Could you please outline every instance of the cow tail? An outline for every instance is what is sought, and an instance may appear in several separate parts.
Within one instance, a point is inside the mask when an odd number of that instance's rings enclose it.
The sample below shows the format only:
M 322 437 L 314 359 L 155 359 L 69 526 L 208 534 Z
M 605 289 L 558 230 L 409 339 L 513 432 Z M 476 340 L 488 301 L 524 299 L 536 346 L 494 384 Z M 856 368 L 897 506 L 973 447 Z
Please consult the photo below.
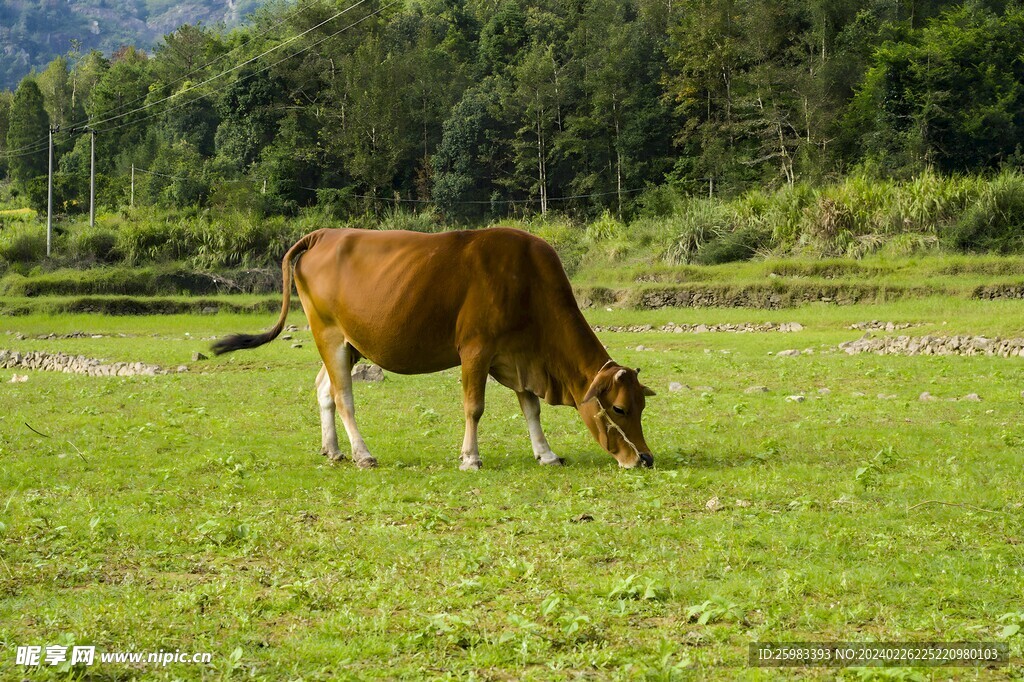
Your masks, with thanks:
M 292 285 L 292 265 L 296 257 L 313 246 L 319 238 L 321 232 L 317 231 L 308 234 L 299 239 L 285 254 L 282 261 L 283 289 L 282 310 L 276 323 L 272 328 L 261 334 L 237 334 L 225 337 L 216 341 L 211 347 L 214 354 L 219 355 L 242 349 L 249 349 L 261 346 L 275 339 L 283 330 L 289 310 Z

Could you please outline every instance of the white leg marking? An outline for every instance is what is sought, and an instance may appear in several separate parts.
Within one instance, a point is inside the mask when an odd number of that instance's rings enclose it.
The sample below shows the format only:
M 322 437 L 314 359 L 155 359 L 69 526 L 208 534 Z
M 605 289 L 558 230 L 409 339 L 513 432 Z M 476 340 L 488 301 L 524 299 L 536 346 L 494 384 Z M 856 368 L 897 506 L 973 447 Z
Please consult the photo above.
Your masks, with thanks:
M 332 393 L 332 385 L 325 366 L 322 366 L 316 378 L 316 387 L 317 397 L 320 408 L 320 413 L 322 436 L 322 449 L 321 454 L 328 456 L 332 461 L 339 461 L 345 458 L 339 447 L 335 421 L 336 407 Z
M 376 466 L 376 461 L 370 453 L 357 427 L 354 414 L 354 405 L 351 374 L 352 364 L 348 345 L 344 344 L 337 350 L 337 357 L 336 370 L 338 374 L 338 386 L 334 386 L 334 400 L 340 412 L 341 419 L 349 439 L 351 447 L 353 460 L 361 467 L 369 467 Z
M 562 460 L 552 451 L 543 432 L 540 420 L 540 399 L 535 395 L 527 391 L 517 392 L 522 410 L 527 422 L 532 447 L 535 458 L 542 464 L 561 464 Z

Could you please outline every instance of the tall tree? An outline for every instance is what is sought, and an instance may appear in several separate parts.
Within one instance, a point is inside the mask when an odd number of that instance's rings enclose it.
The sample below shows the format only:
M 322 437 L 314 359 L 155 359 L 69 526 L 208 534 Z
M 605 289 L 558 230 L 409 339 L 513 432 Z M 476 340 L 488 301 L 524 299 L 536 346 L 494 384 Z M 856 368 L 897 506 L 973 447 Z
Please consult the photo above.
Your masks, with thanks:
M 7 137 L 8 165 L 10 177 L 26 192 L 34 205 L 39 208 L 45 207 L 45 188 L 48 165 L 48 148 L 47 141 L 50 122 L 44 106 L 42 93 L 34 80 L 25 78 L 15 92 L 11 103 Z

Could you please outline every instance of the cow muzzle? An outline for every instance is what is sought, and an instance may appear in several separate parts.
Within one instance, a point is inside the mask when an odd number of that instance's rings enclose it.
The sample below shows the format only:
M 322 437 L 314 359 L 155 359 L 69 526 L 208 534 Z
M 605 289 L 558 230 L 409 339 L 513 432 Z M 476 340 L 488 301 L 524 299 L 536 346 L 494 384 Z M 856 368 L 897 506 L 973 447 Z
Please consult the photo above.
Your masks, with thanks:
M 653 468 L 654 464 L 654 460 L 653 456 L 649 453 L 639 453 L 639 457 L 641 466 L 648 468 Z

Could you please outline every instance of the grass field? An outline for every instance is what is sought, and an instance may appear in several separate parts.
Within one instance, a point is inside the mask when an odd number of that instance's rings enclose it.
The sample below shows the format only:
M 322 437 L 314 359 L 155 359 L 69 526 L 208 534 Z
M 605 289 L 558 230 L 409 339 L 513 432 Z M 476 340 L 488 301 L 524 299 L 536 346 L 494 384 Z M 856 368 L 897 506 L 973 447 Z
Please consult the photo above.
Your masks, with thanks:
M 210 652 L 211 664 L 99 664 L 69 671 L 90 680 L 167 679 L 776 679 L 1020 679 L 1024 620 L 1024 422 L 1024 358 L 845 356 L 835 346 L 861 336 L 848 325 L 873 320 L 922 324 L 900 333 L 1024 336 L 1020 303 L 933 298 L 871 306 L 811 306 L 780 311 L 728 310 L 588 311 L 593 324 L 799 322 L 805 329 L 792 333 L 601 333 L 616 361 L 642 367 L 644 380 L 660 393 L 648 401 L 644 430 L 657 460 L 655 470 L 624 471 L 592 441 L 573 409 L 546 407 L 541 415 L 554 450 L 569 461 L 565 468 L 538 467 L 532 457 L 524 421 L 511 391 L 490 384 L 481 432 L 482 472 L 457 470 L 463 420 L 457 371 L 356 385 L 357 415 L 379 469 L 329 464 L 319 454 L 318 419 L 312 384 L 319 363 L 307 331 L 260 349 L 193 363 L 190 356 L 222 333 L 265 329 L 274 315 L 234 314 L 138 317 L 39 314 L 0 318 L 0 349 L 54 351 L 191 368 L 188 372 L 152 377 L 106 378 L 31 372 L 26 382 L 0 385 L 0 679 L 66 679 L 69 666 L 28 669 L 15 665 L 16 646 L 94 644 L 99 652 Z M 768 669 L 747 667 L 748 643 L 775 640 L 1009 640 L 1013 663 L 1002 668 Z M 100 338 L 36 339 L 75 331 L 107 335 Z M 784 349 L 814 349 L 796 358 L 771 355 Z M 918 401 L 925 390 L 939 400 Z

